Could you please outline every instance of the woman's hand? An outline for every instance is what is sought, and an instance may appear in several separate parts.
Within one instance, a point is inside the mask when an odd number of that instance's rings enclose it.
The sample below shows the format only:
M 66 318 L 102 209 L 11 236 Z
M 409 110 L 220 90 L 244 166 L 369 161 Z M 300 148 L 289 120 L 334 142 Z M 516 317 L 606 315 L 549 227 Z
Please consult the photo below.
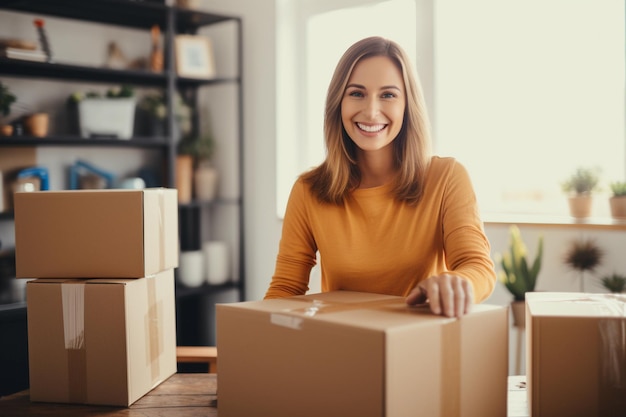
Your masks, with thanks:
M 406 304 L 411 305 L 422 304 L 428 301 L 432 312 L 437 315 L 441 314 L 450 317 L 460 317 L 469 312 L 473 301 L 473 291 L 471 283 L 467 280 L 456 275 L 446 274 L 440 274 L 442 275 L 432 276 L 421 282 L 413 289 L 406 299 Z

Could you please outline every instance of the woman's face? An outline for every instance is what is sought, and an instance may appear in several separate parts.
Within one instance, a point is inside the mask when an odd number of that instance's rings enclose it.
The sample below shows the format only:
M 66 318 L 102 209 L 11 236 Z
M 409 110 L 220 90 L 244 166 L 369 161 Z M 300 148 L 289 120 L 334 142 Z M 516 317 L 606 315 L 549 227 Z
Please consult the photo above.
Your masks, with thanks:
M 406 96 L 402 76 L 400 71 L 389 57 L 382 56 L 376 56 L 361 60 L 355 67 L 349 79 L 342 99 L 341 110 L 343 126 L 354 143 L 363 151 L 374 151 L 384 148 L 392 142 L 401 130 L 406 103 Z

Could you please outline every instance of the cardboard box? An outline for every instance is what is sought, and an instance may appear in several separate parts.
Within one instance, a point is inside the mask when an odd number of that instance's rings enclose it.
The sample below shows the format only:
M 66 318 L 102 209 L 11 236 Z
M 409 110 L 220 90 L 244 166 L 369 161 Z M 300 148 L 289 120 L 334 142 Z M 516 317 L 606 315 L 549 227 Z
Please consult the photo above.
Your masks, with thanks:
M 455 319 L 432 315 L 426 307 L 407 307 L 402 297 L 342 291 L 287 298 L 217 305 L 217 343 L 219 354 L 218 392 L 220 417 L 243 416 L 301 417 L 400 416 L 457 417 L 501 417 L 506 415 L 508 352 L 508 308 L 478 304 L 470 315 Z
M 15 194 L 16 277 L 23 278 L 139 278 L 178 266 L 178 210 L 176 190 L 156 188 L 140 190 L 82 190 L 60 191 L 21 192 Z
M 527 376 L 529 409 L 533 417 L 557 416 L 579 417 L 609 417 L 626 415 L 626 297 L 603 294 L 539 292 L 526 294 L 526 332 Z
M 156 275 L 140 279 L 96 280 L 75 280 L 49 279 L 29 281 L 27 285 L 28 341 L 29 352 L 30 401 L 126 406 L 131 404 L 176 372 L 176 348 L 174 271 L 168 270 Z

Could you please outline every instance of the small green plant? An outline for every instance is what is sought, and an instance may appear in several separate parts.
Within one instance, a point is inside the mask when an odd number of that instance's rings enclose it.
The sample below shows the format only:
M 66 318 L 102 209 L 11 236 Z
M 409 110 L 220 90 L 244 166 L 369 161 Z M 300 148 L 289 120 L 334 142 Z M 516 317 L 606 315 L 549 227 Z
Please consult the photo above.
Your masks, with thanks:
M 626 288 L 626 276 L 621 274 L 613 273 L 613 274 L 602 277 L 601 280 L 602 285 L 612 293 L 622 293 Z
M 575 173 L 570 176 L 568 180 L 564 181 L 561 185 L 564 192 L 579 194 L 587 194 L 597 189 L 599 184 L 599 174 L 597 169 L 581 168 L 576 169 Z
M 617 197 L 626 196 L 626 182 L 621 181 L 611 182 L 610 187 L 614 197 Z
M 499 256 L 502 269 L 499 274 L 499 278 L 513 296 L 515 301 L 521 301 L 525 300 L 525 294 L 530 291 L 534 291 L 536 285 L 537 277 L 541 268 L 543 253 L 543 236 L 539 236 L 538 246 L 535 258 L 531 266 L 526 258 L 527 250 L 521 236 L 521 232 L 517 226 L 514 225 L 510 227 L 509 251 L 503 255 Z
M 8 87 L 0 82 L 0 113 L 5 117 L 9 115 L 11 111 L 11 106 L 16 100 L 16 96 L 12 93 Z
M 211 159 L 215 150 L 215 142 L 212 135 L 208 134 L 203 135 L 188 135 L 182 138 L 178 144 L 178 153 L 181 155 L 191 155 L 197 164 L 203 161 L 207 161 Z
M 81 101 L 86 98 L 100 98 L 104 97 L 109 98 L 128 98 L 134 96 L 134 90 L 131 86 L 127 85 L 123 85 L 119 87 L 113 87 L 107 90 L 104 95 L 102 93 L 95 91 L 90 91 L 84 92 L 78 91 L 73 93 L 69 96 L 67 101 L 70 103 L 77 103 Z

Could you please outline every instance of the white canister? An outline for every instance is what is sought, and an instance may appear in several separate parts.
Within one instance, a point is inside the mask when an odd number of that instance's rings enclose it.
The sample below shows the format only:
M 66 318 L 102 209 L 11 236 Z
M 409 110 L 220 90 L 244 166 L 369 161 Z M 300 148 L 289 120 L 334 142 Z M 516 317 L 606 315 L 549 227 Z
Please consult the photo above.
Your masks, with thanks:
M 199 287 L 205 282 L 204 275 L 205 270 L 204 265 L 204 253 L 201 249 L 197 251 L 182 251 L 179 258 L 178 279 L 180 283 L 188 287 Z
M 223 241 L 208 241 L 203 244 L 203 250 L 205 258 L 206 272 L 206 278 L 208 283 L 212 285 L 219 285 L 228 282 L 230 275 L 230 252 L 228 244 Z

